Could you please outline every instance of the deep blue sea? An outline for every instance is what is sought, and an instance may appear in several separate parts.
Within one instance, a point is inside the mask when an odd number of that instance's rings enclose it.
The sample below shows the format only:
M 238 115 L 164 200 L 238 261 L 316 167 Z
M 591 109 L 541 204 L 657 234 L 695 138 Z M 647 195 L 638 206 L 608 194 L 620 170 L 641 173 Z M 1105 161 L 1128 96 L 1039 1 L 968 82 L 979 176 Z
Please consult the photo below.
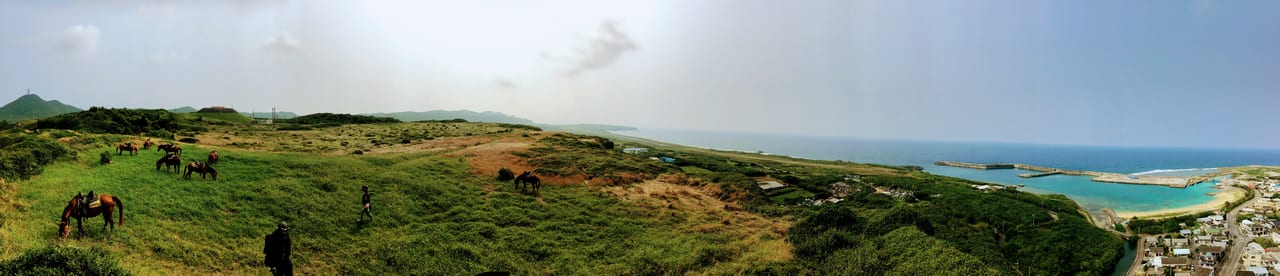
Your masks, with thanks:
M 1182 189 L 1148 185 L 1133 185 L 1093 182 L 1088 177 L 1059 175 L 1028 179 L 1016 177 L 1025 170 L 980 170 L 932 165 L 937 161 L 956 161 L 978 163 L 1021 163 L 1068 169 L 1137 174 L 1176 175 L 1195 175 L 1211 172 L 1212 168 L 1248 165 L 1280 165 L 1280 150 L 1130 147 L 1020 144 L 1008 143 L 887 140 L 725 132 L 650 129 L 640 129 L 613 133 L 690 146 L 783 155 L 813 159 L 838 160 L 891 165 L 919 165 L 930 173 L 1003 184 L 1025 184 L 1028 192 L 1064 194 L 1091 210 L 1109 208 L 1119 211 L 1147 211 L 1196 205 L 1213 199 L 1208 194 L 1216 191 L 1211 182 Z

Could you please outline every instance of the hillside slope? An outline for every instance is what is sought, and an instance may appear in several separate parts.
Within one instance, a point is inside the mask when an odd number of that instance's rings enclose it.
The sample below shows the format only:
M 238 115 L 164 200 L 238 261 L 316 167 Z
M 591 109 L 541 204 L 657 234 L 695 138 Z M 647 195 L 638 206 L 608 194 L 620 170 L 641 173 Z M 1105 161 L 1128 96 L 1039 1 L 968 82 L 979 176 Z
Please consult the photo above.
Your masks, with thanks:
M 655 146 L 646 154 L 625 154 L 609 138 L 504 127 L 493 123 L 413 122 L 331 126 L 285 132 L 267 125 L 212 125 L 197 136 L 201 144 L 183 144 L 185 161 L 200 160 L 212 150 L 220 151 L 219 180 L 183 179 L 175 173 L 154 169 L 160 152 L 146 151 L 138 156 L 108 154 L 113 162 L 99 166 L 97 157 L 118 142 L 139 142 L 143 137 L 49 131 L 33 134 L 12 131 L 1 134 L 55 138 L 78 152 L 51 164 L 31 180 L 0 185 L 0 218 L 6 221 L 0 232 L 0 261 L 49 246 L 101 248 L 120 258 L 122 267 L 138 274 L 261 274 L 261 240 L 280 219 L 291 223 L 296 270 L 304 274 L 374 274 L 472 275 L 486 271 L 508 271 L 518 274 L 639 274 L 922 275 L 926 274 L 1007 275 L 1021 271 L 1032 275 L 1107 274 L 1120 253 L 1121 240 L 1089 224 L 1070 199 L 1006 190 L 986 193 L 970 188 L 973 182 L 894 167 Z M 85 221 L 86 238 L 58 242 L 52 224 L 70 196 L 90 190 L 114 194 L 124 202 L 128 223 L 111 234 L 102 230 L 99 217 Z M 543 180 L 539 192 L 524 191 L 494 177 L 500 168 L 535 172 Z M 368 185 L 373 193 L 373 223 L 357 224 L 359 188 Z M 766 192 L 755 186 L 760 178 L 788 183 L 786 188 Z M 809 199 L 843 194 L 842 202 L 814 207 Z M 835 182 L 845 183 L 848 189 L 835 189 Z
M 8 121 L 12 122 L 21 120 L 38 119 L 69 113 L 78 112 L 82 109 L 67 105 L 55 100 L 46 101 L 35 94 L 27 94 L 16 99 L 0 108 L 0 120 Z

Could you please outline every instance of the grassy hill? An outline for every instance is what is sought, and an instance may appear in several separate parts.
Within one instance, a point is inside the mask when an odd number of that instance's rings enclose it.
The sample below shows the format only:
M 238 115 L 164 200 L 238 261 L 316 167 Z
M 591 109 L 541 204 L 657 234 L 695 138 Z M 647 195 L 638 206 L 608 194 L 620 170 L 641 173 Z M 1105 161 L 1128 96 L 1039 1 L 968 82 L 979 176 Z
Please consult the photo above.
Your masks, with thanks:
M 55 100 L 46 101 L 34 94 L 27 94 L 16 99 L 0 108 L 0 120 L 14 122 L 22 120 L 39 119 L 69 113 L 78 112 L 82 109 L 67 105 Z
M 535 123 L 530 120 L 492 111 L 478 112 L 467 110 L 456 110 L 452 111 L 440 110 L 434 110 L 423 112 L 406 112 L 380 113 L 366 114 L 373 116 L 394 118 L 405 122 L 414 121 L 445 120 L 462 119 L 472 122 L 486 122 L 533 125 Z
M 252 123 L 253 119 L 240 113 L 212 112 L 194 112 L 192 113 L 183 114 L 185 118 L 218 124 L 245 124 Z
M 167 110 L 172 113 L 193 113 L 199 111 L 195 108 L 190 106 L 186 106 L 177 108 L 171 109 Z
M 140 274 L 263 274 L 261 250 L 263 236 L 281 219 L 291 223 L 296 270 L 306 274 L 383 274 L 472 275 L 485 271 L 509 271 L 519 274 L 779 274 L 784 275 L 879 274 L 1013 274 L 1015 270 L 1034 275 L 1107 274 L 1120 253 L 1121 240 L 1089 224 L 1072 201 L 1060 196 L 1043 196 L 1014 191 L 980 192 L 968 186 L 974 182 L 892 167 L 658 146 L 648 154 L 625 154 L 606 138 L 507 127 L 491 123 L 415 122 L 328 126 L 286 131 L 263 125 L 212 125 L 197 135 L 201 144 L 184 144 L 184 160 L 199 160 L 211 150 L 220 151 L 219 180 L 185 180 L 172 173 L 155 170 L 156 151 L 136 156 L 108 154 L 113 162 L 99 166 L 98 156 L 120 141 L 140 141 L 143 137 L 44 130 L 38 132 L 6 131 L 2 135 L 57 142 L 76 152 L 57 158 L 30 180 L 0 182 L 0 261 L 36 254 L 52 246 L 108 251 L 125 270 Z M 119 196 L 125 205 L 126 224 L 113 233 L 103 232 L 100 217 L 86 220 L 86 238 L 57 242 L 53 223 L 70 196 L 90 189 Z M 545 183 L 539 194 L 520 192 L 511 183 L 493 178 L 499 168 L 536 171 Z M 830 182 L 847 181 L 850 193 L 840 204 L 808 205 L 800 195 L 832 195 Z M 357 225 L 359 186 L 370 185 L 374 200 L 373 223 Z M 754 187 L 760 177 L 787 182 L 788 192 L 766 192 Z M 649 159 L 658 155 L 676 157 L 672 164 Z

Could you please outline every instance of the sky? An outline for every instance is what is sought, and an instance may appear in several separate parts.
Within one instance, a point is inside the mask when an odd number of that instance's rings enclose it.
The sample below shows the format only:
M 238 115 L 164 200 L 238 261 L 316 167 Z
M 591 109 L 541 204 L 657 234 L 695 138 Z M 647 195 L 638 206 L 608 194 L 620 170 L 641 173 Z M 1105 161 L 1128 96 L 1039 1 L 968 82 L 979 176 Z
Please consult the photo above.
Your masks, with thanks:
M 819 1 L 284 1 L 262 0 L 212 1 L 121 0 L 117 1 L 2 1 L 0 9 L 0 98 L 17 98 L 28 91 L 83 108 L 91 106 L 146 108 L 229 106 L 238 110 L 355 113 L 440 110 L 498 111 L 544 123 L 601 123 L 656 128 L 892 139 L 1192 147 L 1280 148 L 1280 125 L 1276 125 L 1280 95 L 1280 21 L 1278 1 Z

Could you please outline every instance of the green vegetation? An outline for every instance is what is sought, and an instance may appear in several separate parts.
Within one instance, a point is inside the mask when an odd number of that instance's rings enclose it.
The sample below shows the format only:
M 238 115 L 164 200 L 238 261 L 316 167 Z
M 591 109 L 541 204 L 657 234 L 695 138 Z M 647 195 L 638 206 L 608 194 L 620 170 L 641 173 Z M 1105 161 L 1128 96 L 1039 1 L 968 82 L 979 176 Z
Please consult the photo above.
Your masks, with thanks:
M 92 247 L 87 249 L 72 247 L 43 247 L 41 248 L 27 251 L 15 259 L 0 263 L 0 274 L 17 276 L 22 275 L 129 275 L 107 251 L 97 247 Z
M 39 119 L 69 113 L 78 112 L 82 109 L 67 105 L 55 100 L 46 101 L 34 94 L 29 94 L 20 97 L 0 108 L 0 121 L 18 122 L 24 120 Z
M 661 174 L 679 172 L 679 168 L 669 164 L 656 162 L 637 156 L 625 154 L 609 147 L 613 143 L 608 140 L 600 137 L 558 133 L 539 140 L 541 146 L 530 148 L 531 153 L 520 153 L 531 164 L 539 167 L 535 173 L 559 176 L 572 176 L 579 175 L 607 184 L 620 184 L 633 183 L 654 178 Z
M 289 123 L 313 125 L 329 125 L 334 126 L 346 124 L 362 124 L 385 123 L 395 123 L 400 122 L 400 120 L 392 118 L 368 116 L 364 115 L 339 114 L 327 113 L 316 113 L 285 120 L 284 121 Z
M 522 124 L 499 123 L 498 125 L 505 128 L 520 129 L 530 130 L 537 131 L 542 131 L 542 129 L 534 126 Z
M 1201 212 L 1198 213 L 1159 219 L 1145 219 L 1133 218 L 1128 223 L 1130 229 L 1139 234 L 1159 234 L 1177 232 L 1185 227 L 1190 227 L 1196 224 L 1196 219 L 1212 215 L 1212 212 Z
M 514 192 L 508 182 L 494 180 L 491 175 L 473 175 L 464 159 L 450 156 L 449 151 L 343 156 L 245 151 L 194 145 L 185 147 L 185 155 L 201 156 L 216 148 L 221 154 L 219 181 L 182 180 L 173 174 L 155 171 L 153 164 L 159 153 L 147 152 L 140 156 L 117 156 L 109 167 L 81 161 L 55 162 L 39 176 L 21 184 L 26 187 L 17 199 L 31 204 L 8 219 L 0 234 L 8 239 L 2 259 L 14 258 L 17 250 L 48 246 L 56 233 L 52 224 L 69 196 L 89 190 L 116 195 L 124 202 L 127 223 L 111 234 L 101 230 L 98 217 L 85 221 L 86 238 L 66 241 L 65 246 L 101 246 L 125 258 L 124 268 L 142 275 L 177 269 L 190 273 L 260 274 L 262 238 L 280 219 L 290 222 L 294 243 L 294 262 L 302 274 L 471 274 L 495 270 L 534 274 L 678 274 L 687 273 L 739 274 L 750 265 L 734 261 L 742 255 L 727 236 L 711 233 L 691 233 L 675 229 L 663 209 L 640 208 L 583 186 L 544 187 L 538 197 Z M 374 218 L 372 224 L 357 225 L 359 186 L 368 185 L 374 194 Z M 109 149 L 106 143 L 83 151 L 95 153 Z
M 253 119 L 245 116 L 239 113 L 217 112 L 197 112 L 193 113 L 181 114 L 186 119 L 213 124 L 245 124 L 252 123 Z
M 798 224 L 788 235 L 796 246 L 796 256 L 813 256 L 815 252 L 836 252 L 823 257 L 800 259 L 808 267 L 854 267 L 872 274 L 916 274 L 925 269 L 939 269 L 963 263 L 971 264 L 960 266 L 974 270 L 964 274 L 1008 274 L 1015 270 L 1032 275 L 1095 274 L 1109 273 L 1113 265 L 1122 255 L 1122 241 L 1089 223 L 1072 202 L 1061 196 L 1044 196 L 1006 190 L 984 193 L 969 187 L 970 181 L 918 173 L 911 176 L 864 176 L 862 183 L 889 188 L 916 191 L 937 196 L 928 200 L 911 203 L 861 189 L 839 204 L 821 209 Z M 862 243 L 867 239 L 885 242 L 917 242 L 931 245 L 924 248 L 916 248 L 923 253 L 907 255 L 878 253 L 874 259 L 861 253 L 883 248 L 883 243 Z M 928 236 L 921 241 L 901 241 L 892 232 L 913 230 L 923 233 L 907 236 Z M 831 227 L 832 221 L 845 221 L 842 227 Z M 903 227 L 914 228 L 891 231 Z
M 506 181 L 511 180 L 515 178 L 515 174 L 510 169 L 503 167 L 498 170 L 497 180 L 502 181 Z
M 124 134 L 133 135 L 161 130 L 175 132 L 180 130 L 203 131 L 204 127 L 164 110 L 122 109 L 112 108 L 92 107 L 88 110 L 80 112 L 61 115 L 37 121 L 34 127 L 36 129 L 61 129 L 76 130 L 97 133 Z
M 185 106 L 179 108 L 169 109 L 168 111 L 172 113 L 193 113 L 199 111 L 193 107 L 189 106 Z
M 17 133 L 5 133 L 0 135 L 0 178 L 12 180 L 27 179 L 42 172 L 44 166 L 66 157 L 75 157 L 75 152 L 47 135 L 36 136 Z
M 1227 203 L 1221 210 L 1227 212 L 1251 200 L 1256 196 L 1256 192 L 1251 189 L 1246 189 L 1246 195 L 1241 198 Z M 1204 216 L 1199 216 L 1202 217 Z
M 278 131 L 274 125 L 215 125 L 195 137 L 200 144 L 184 145 L 184 156 L 202 156 L 215 149 L 222 155 L 217 182 L 184 179 L 153 168 L 160 153 L 145 150 L 141 156 L 112 156 L 111 165 L 68 157 L 112 151 L 114 143 L 141 137 L 87 134 L 56 130 L 29 133 L 13 130 L 0 137 L 0 151 L 31 152 L 26 159 L 43 160 L 43 173 L 22 183 L 22 193 L 6 183 L 0 198 L 4 210 L 0 259 L 18 259 L 21 252 L 50 246 L 56 231 L 51 224 L 72 194 L 89 190 L 117 195 L 126 206 L 127 225 L 108 233 L 94 219 L 86 220 L 86 238 L 62 242 L 62 247 L 98 247 L 122 258 L 121 267 L 135 273 L 260 274 L 262 237 L 280 220 L 289 221 L 294 242 L 294 264 L 304 274 L 472 274 L 493 270 L 529 274 L 882 274 L 1045 275 L 1109 273 L 1121 253 L 1121 240 L 1090 224 L 1074 203 L 1062 196 L 1044 196 L 1009 190 L 983 192 L 969 187 L 981 183 L 893 167 L 659 147 L 645 154 L 624 154 L 612 139 L 583 135 L 540 132 L 493 123 L 388 123 L 337 125 L 368 119 L 348 114 L 308 118 L 329 126 L 297 131 Z M 536 169 L 545 185 L 538 195 L 518 193 L 505 178 L 515 173 L 507 168 Z M 361 185 L 368 185 L 373 193 L 373 223 L 356 224 Z M 766 192 L 756 187 L 757 178 L 786 182 L 786 188 Z M 836 195 L 847 193 L 841 202 L 815 206 L 809 201 Z M 748 215 L 786 223 L 745 223 Z M 151 121 L 115 120 L 140 124 L 115 128 L 141 128 Z M 651 160 L 651 156 L 675 158 L 673 163 Z

